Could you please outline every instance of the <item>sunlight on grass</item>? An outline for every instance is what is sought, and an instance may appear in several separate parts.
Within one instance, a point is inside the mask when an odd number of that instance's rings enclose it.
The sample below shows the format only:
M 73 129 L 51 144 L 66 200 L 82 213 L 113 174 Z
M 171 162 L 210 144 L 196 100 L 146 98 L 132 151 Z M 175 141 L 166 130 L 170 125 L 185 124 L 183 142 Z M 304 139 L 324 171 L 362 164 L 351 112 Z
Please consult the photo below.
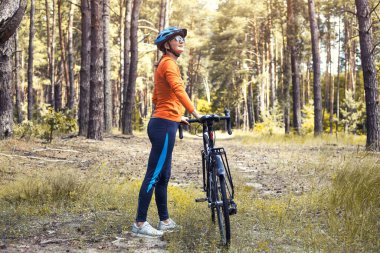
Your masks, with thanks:
M 228 252 L 376 252 L 380 247 L 379 219 L 380 215 L 380 162 L 377 156 L 364 153 L 356 156 L 335 162 L 332 167 L 325 167 L 327 163 L 321 163 L 315 172 L 330 173 L 324 178 L 331 181 L 322 188 L 316 186 L 310 191 L 296 196 L 291 193 L 286 195 L 261 197 L 255 189 L 246 185 L 244 176 L 235 176 L 236 194 L 236 201 L 238 205 L 238 214 L 231 217 L 232 240 Z M 33 220 L 49 220 L 52 215 L 64 215 L 72 219 L 81 215 L 80 227 L 87 230 L 93 238 L 118 235 L 128 232 L 136 214 L 138 192 L 142 181 L 126 179 L 122 180 L 105 168 L 99 166 L 87 176 L 77 177 L 74 170 L 52 171 L 36 177 L 20 177 L 0 188 L 0 230 L 3 238 L 15 238 L 32 235 L 36 229 L 43 229 L 32 225 Z M 205 196 L 198 185 L 191 184 L 185 187 L 170 186 L 168 197 L 170 215 L 182 228 L 179 232 L 165 234 L 164 238 L 168 243 L 167 247 L 170 252 L 222 252 L 227 250 L 219 245 L 220 237 L 217 224 L 213 224 L 207 203 L 196 203 L 193 199 Z M 159 220 L 153 198 L 147 219 L 154 225 Z
M 338 134 L 338 136 L 325 134 L 319 137 L 316 137 L 312 134 L 303 135 L 299 136 L 294 134 L 286 135 L 283 133 L 275 133 L 271 135 L 258 133 L 254 131 L 249 133 L 239 130 L 234 130 L 234 139 L 240 141 L 244 144 L 248 144 L 263 143 L 270 145 L 289 145 L 294 144 L 317 145 L 330 144 L 341 145 L 365 146 L 366 137 L 363 135 L 350 135 Z

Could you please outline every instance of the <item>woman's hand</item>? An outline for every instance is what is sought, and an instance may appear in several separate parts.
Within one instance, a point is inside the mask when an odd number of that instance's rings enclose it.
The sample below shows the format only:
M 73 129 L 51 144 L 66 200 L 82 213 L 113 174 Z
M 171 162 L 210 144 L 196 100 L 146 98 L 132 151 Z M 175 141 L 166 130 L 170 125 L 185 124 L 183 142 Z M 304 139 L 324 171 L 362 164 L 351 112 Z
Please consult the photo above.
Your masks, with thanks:
M 195 109 L 192 113 L 192 114 L 195 118 L 199 119 L 203 116 L 201 115 L 200 115 Z
M 181 124 L 189 125 L 188 119 L 190 118 L 183 116 L 181 118 Z

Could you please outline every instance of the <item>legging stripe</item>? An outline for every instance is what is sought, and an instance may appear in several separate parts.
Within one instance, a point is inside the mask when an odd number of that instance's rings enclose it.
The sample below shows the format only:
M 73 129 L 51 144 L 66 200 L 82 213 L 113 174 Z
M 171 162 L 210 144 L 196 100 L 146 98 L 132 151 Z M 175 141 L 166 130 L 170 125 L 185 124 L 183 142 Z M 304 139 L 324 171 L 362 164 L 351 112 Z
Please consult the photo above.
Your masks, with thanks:
M 156 180 L 162 169 L 166 159 L 168 146 L 168 133 L 166 133 L 166 135 L 163 149 L 160 155 L 157 165 L 155 169 L 154 174 L 149 184 L 147 189 L 147 193 L 150 191 L 156 181 Z

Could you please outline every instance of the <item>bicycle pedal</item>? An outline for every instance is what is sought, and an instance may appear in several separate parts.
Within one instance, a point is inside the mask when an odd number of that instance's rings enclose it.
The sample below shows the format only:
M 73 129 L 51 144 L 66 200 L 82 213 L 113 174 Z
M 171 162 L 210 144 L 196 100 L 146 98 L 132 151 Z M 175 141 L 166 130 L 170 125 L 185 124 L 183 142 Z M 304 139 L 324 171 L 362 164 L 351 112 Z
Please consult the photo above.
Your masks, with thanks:
M 233 215 L 237 214 L 237 204 L 235 202 L 231 201 L 229 208 L 229 215 Z
M 195 202 L 205 202 L 209 199 L 205 198 L 199 198 L 195 199 Z

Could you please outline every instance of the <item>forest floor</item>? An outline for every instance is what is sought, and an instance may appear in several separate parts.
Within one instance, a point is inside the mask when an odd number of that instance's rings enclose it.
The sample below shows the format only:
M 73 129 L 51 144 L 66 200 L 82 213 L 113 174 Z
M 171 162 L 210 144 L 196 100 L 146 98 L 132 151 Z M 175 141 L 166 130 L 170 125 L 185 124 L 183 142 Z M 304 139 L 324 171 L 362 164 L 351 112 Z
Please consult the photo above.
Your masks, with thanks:
M 145 133 L 137 133 L 133 136 L 109 135 L 100 142 L 78 137 L 57 138 L 50 144 L 34 139 L 28 141 L 16 139 L 2 141 L 0 147 L 0 183 L 4 188 L 0 190 L 0 252 L 143 252 L 220 251 L 220 246 L 216 243 L 218 235 L 216 229 L 208 229 L 212 224 L 208 216 L 209 212 L 205 203 L 193 203 L 195 197 L 203 196 L 201 189 L 202 177 L 200 160 L 201 138 L 186 134 L 183 140 L 177 139 L 173 155 L 172 170 L 169 193 L 169 206 L 173 219 L 182 225 L 181 233 L 167 234 L 161 239 L 147 239 L 133 236 L 130 231 L 135 214 L 139 186 L 144 175 L 149 153 L 150 143 Z M 234 252 L 298 252 L 318 250 L 318 244 L 306 245 L 296 234 L 293 240 L 282 226 L 289 226 L 286 220 L 287 207 L 294 198 L 299 199 L 317 189 L 325 188 L 331 183 L 331 179 L 341 163 L 347 159 L 354 157 L 360 158 L 358 151 L 363 149 L 363 145 L 339 144 L 335 141 L 305 141 L 271 137 L 251 138 L 247 135 L 237 134 L 231 137 L 217 132 L 217 146 L 225 147 L 236 186 L 236 200 L 238 204 L 238 215 L 231 216 L 232 238 L 230 250 Z M 156 207 L 153 199 L 148 218 L 152 225 L 157 225 Z M 271 225 L 270 220 L 284 220 L 277 225 Z M 206 241 L 215 236 L 214 243 Z M 45 184 L 49 184 L 50 189 L 45 189 Z M 302 226 L 308 226 L 302 220 Z

